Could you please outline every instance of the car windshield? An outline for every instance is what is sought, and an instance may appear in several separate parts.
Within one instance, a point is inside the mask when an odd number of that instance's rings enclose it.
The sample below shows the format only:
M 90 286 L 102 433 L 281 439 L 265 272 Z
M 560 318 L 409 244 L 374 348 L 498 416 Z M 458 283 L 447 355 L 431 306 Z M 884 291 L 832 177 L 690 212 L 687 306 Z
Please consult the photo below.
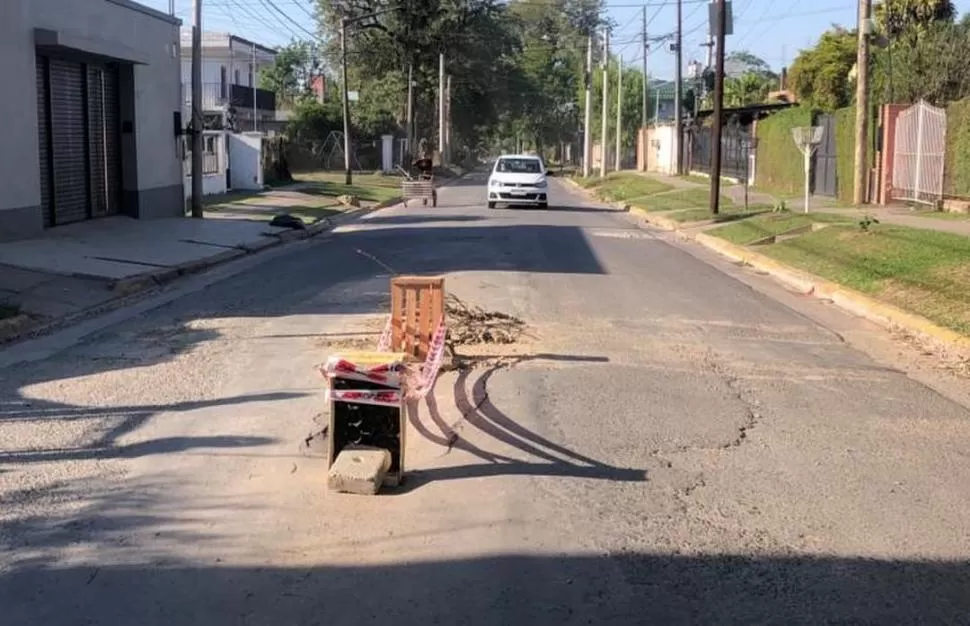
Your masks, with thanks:
M 496 168 L 496 172 L 509 173 L 523 173 L 536 174 L 541 173 L 542 169 L 539 159 L 525 158 L 503 158 L 498 161 Z

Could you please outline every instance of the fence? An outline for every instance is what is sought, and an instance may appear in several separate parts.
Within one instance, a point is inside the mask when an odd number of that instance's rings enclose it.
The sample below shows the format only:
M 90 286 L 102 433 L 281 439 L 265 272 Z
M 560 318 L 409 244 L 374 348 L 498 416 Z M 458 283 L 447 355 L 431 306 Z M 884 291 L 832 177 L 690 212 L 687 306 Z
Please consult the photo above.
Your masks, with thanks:
M 748 158 L 748 153 L 750 142 L 750 133 L 748 129 L 743 127 L 729 126 L 723 129 L 721 135 L 721 176 L 742 180 L 748 176 L 749 167 Z M 712 170 L 712 157 L 713 129 L 708 127 L 696 127 L 688 131 L 690 151 L 689 152 L 690 170 L 710 174 Z

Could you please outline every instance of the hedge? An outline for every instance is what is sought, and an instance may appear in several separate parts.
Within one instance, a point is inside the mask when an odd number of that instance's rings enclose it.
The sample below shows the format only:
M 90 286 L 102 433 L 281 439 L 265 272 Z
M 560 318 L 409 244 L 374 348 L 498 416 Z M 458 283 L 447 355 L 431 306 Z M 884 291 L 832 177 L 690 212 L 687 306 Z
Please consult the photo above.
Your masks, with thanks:
M 970 97 L 959 101 L 951 102 L 947 108 L 947 122 L 945 163 L 944 170 L 944 194 L 948 196 L 970 197 Z
M 803 158 L 792 137 L 792 128 L 810 126 L 812 122 L 812 111 L 805 107 L 793 107 L 773 114 L 757 122 L 756 185 L 768 191 L 790 194 L 800 193 L 803 188 L 804 174 Z
M 836 191 L 837 197 L 841 202 L 851 203 L 854 198 L 854 173 L 856 106 L 852 105 L 835 111 L 835 130 L 836 136 L 835 140 L 836 154 Z

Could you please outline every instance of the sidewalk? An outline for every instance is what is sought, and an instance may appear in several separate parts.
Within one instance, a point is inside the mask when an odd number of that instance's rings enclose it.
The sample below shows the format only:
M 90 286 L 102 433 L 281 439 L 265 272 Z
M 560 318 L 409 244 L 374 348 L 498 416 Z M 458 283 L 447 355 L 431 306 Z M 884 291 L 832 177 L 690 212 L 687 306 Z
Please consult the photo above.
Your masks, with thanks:
M 823 209 L 827 213 L 832 213 L 862 219 L 867 215 L 875 218 L 881 223 L 961 235 L 970 237 L 970 217 L 964 218 L 957 216 L 951 218 L 922 216 L 907 207 L 872 206 L 865 208 L 847 208 Z
M 0 243 L 0 342 L 51 322 L 105 307 L 125 296 L 163 284 L 182 276 L 292 240 L 310 237 L 332 226 L 331 217 L 353 208 L 340 205 L 333 196 L 317 194 L 311 185 L 296 185 L 259 193 L 228 196 L 207 205 L 204 219 L 170 218 L 143 221 L 121 216 L 86 221 L 47 230 L 41 238 Z M 272 216 L 287 212 L 305 223 L 303 230 L 269 226 Z M 393 199 L 384 203 L 361 202 L 361 211 L 394 203 Z

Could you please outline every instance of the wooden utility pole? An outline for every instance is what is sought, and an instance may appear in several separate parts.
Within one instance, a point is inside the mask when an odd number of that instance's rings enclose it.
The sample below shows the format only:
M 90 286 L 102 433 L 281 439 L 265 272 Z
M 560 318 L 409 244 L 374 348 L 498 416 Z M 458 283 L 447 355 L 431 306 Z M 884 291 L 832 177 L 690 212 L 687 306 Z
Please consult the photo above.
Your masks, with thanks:
M 588 178 L 591 174 L 591 160 L 592 154 L 591 131 L 592 81 L 593 38 L 591 33 L 587 40 L 587 49 L 585 73 L 585 98 L 584 121 L 583 170 L 583 176 Z
M 438 143 L 439 159 L 443 158 L 445 150 L 445 128 L 446 124 L 445 113 L 446 106 L 445 99 L 446 78 L 445 69 L 445 56 L 442 52 L 439 56 L 439 75 L 438 98 L 439 109 L 438 114 Z
M 721 136 L 723 125 L 723 110 L 724 70 L 726 29 L 725 0 L 715 0 L 716 19 L 715 24 L 716 50 L 714 95 L 713 100 L 713 125 L 711 139 L 712 164 L 710 190 L 710 212 L 715 215 L 719 213 L 720 186 L 721 176 Z
M 643 81 L 641 99 L 642 97 L 641 127 L 646 127 L 648 120 L 648 57 L 649 47 L 647 39 L 647 13 L 645 5 L 642 12 L 642 55 L 643 53 L 642 66 Z
M 445 141 L 444 160 L 445 164 L 450 165 L 452 157 L 452 101 L 452 75 L 446 76 L 445 101 L 445 115 L 446 119 L 445 130 Z
M 192 112 L 191 131 L 191 214 L 193 218 L 204 218 L 204 212 L 202 204 L 203 188 L 203 133 L 204 127 L 202 97 L 202 74 L 201 41 L 202 15 L 201 0 L 193 0 L 192 56 L 191 67 Z
M 859 0 L 858 15 L 858 37 L 856 70 L 857 76 L 856 105 L 855 149 L 854 160 L 854 188 L 853 201 L 856 206 L 868 201 L 868 170 L 867 147 L 869 116 L 869 20 L 871 13 L 871 0 Z
M 607 171 L 607 151 L 608 129 L 608 86 L 609 80 L 608 73 L 609 69 L 610 41 L 610 33 L 608 27 L 604 32 L 604 40 L 602 70 L 603 81 L 602 88 L 602 100 L 601 143 L 600 176 L 605 178 Z
M 683 138 L 682 117 L 682 0 L 677 0 L 676 8 L 675 73 L 674 119 L 675 135 L 674 145 L 676 152 L 675 160 L 676 166 L 676 174 L 680 176 L 683 172 L 683 158 L 682 142 Z
M 617 95 L 616 118 L 615 158 L 615 170 L 620 172 L 622 164 L 622 109 L 623 95 L 622 84 L 623 68 L 622 55 L 618 55 L 618 76 Z
M 347 18 L 341 18 L 340 37 L 340 42 L 342 74 L 342 105 L 343 115 L 344 149 L 345 185 L 352 185 L 352 175 L 350 151 L 351 144 L 350 139 L 349 101 L 348 82 L 347 59 Z
M 408 64 L 408 84 L 407 88 L 406 121 L 407 127 L 406 152 L 407 162 L 402 164 L 403 167 L 410 169 L 414 153 L 414 95 L 413 62 Z

